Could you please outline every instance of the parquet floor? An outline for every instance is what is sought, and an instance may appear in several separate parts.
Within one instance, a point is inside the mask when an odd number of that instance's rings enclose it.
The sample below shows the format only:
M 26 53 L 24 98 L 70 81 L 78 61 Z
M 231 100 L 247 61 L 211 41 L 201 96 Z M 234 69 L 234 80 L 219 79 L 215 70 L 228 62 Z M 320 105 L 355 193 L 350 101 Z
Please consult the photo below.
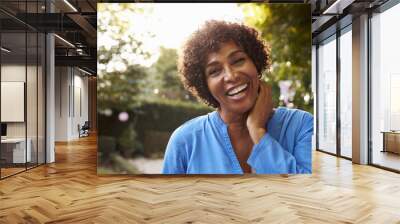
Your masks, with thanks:
M 25 167 L 21 168 L 3 168 L 5 167 L 1 168 L 1 173 L 2 177 L 10 176 L 11 175 L 25 170 Z
M 0 223 L 179 223 L 386 223 L 400 223 L 400 175 L 368 166 L 352 165 L 351 162 L 318 152 L 314 152 L 314 171 L 313 175 L 277 176 L 259 176 L 197 177 L 148 177 L 118 176 L 100 177 L 96 175 L 96 142 L 94 136 L 67 144 L 58 144 L 56 150 L 56 163 L 39 167 L 13 177 L 0 181 Z

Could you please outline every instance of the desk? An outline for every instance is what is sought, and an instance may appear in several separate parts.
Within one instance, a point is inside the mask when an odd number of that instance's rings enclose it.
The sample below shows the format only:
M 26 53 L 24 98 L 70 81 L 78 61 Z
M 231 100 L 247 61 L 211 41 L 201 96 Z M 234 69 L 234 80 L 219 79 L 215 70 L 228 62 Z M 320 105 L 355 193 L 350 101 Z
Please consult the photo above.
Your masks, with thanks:
M 390 152 L 400 154 L 400 132 L 398 131 L 384 131 L 380 133 L 383 133 L 383 151 L 381 152 Z
M 1 139 L 2 150 L 1 155 L 3 160 L 4 159 L 9 163 L 20 163 L 31 162 L 31 146 L 32 142 L 30 138 L 27 138 L 27 143 L 28 141 L 26 153 L 25 155 L 25 138 L 7 138 L 5 139 Z M 27 158 L 27 161 L 24 160 Z

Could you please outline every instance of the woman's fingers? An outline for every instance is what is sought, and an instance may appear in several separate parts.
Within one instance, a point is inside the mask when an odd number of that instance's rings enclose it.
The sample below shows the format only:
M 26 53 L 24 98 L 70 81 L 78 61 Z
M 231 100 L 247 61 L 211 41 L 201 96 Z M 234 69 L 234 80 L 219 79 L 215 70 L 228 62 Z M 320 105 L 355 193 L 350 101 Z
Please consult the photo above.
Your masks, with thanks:
M 265 84 L 266 89 L 265 87 L 266 95 L 266 100 L 268 100 L 268 105 L 272 107 L 272 89 L 270 85 L 269 84 Z
M 259 98 L 256 103 L 256 106 L 261 107 L 265 107 L 265 104 L 269 105 L 269 104 L 271 100 L 269 99 L 270 97 L 270 86 L 264 82 L 260 82 L 260 91 Z
M 257 97 L 256 102 L 254 107 L 256 107 L 260 104 L 262 103 L 259 101 L 263 101 L 265 93 L 263 92 L 265 92 L 264 89 L 265 88 L 263 82 L 260 82 L 259 87 L 259 92 Z

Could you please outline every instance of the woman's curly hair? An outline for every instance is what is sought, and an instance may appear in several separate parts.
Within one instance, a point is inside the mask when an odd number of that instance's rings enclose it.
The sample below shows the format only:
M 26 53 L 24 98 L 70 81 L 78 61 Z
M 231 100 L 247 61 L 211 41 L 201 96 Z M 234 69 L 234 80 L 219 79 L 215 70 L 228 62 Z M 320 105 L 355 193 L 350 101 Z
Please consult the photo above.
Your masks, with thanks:
M 218 101 L 213 97 L 208 88 L 205 73 L 206 61 L 209 54 L 218 51 L 222 44 L 227 42 L 232 41 L 244 50 L 244 51 L 252 60 L 256 67 L 260 78 L 265 70 L 270 68 L 270 60 L 269 47 L 260 37 L 258 32 L 254 29 L 245 25 L 223 21 L 209 20 L 203 26 L 192 34 L 183 46 L 179 55 L 178 65 L 178 69 L 180 76 L 185 88 L 195 96 L 207 104 L 215 108 L 219 107 Z

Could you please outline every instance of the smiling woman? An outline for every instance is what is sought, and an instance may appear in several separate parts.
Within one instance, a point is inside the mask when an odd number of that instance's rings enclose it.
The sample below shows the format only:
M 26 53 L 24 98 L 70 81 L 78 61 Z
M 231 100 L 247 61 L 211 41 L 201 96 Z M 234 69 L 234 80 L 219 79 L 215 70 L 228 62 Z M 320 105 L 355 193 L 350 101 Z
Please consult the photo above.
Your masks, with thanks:
M 255 173 L 264 174 L 311 173 L 311 140 L 313 132 L 313 118 L 311 114 L 300 110 L 283 108 L 273 109 L 271 88 L 260 80 L 264 71 L 269 68 L 270 62 L 269 50 L 258 34 L 256 30 L 244 25 L 215 20 L 206 22 L 204 26 L 192 34 L 182 49 L 178 65 L 182 81 L 186 89 L 202 101 L 216 109 L 216 111 L 193 119 L 185 123 L 175 130 L 170 139 L 165 153 L 163 174 L 232 174 Z

